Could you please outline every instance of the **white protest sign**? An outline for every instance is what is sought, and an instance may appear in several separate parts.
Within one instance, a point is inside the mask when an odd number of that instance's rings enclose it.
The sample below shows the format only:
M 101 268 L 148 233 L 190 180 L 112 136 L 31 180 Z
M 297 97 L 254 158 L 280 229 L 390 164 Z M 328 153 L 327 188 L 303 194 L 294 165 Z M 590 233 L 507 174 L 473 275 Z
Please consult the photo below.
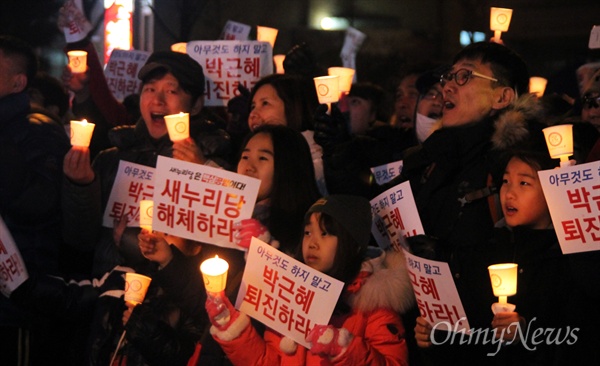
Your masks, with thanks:
M 232 229 L 233 223 L 245 219 L 251 218 L 261 180 L 221 169 L 160 156 L 157 163 L 154 194 L 153 225 L 154 230 L 193 240 L 241 250 L 233 241 L 233 234 Z
M 115 49 L 111 54 L 109 61 L 106 66 L 104 72 L 108 86 L 115 98 L 121 101 L 130 94 L 139 94 L 141 85 L 141 81 L 137 77 L 139 70 L 146 62 L 151 52 L 144 51 Z
M 343 288 L 344 283 L 318 271 L 277 250 L 271 246 L 253 237 L 250 246 L 241 285 L 236 302 L 236 308 L 278 332 L 292 339 L 305 347 L 310 348 L 305 338 L 315 325 L 327 325 Z
M 344 44 L 341 51 L 340 55 L 344 67 L 351 68 L 356 70 L 356 64 L 355 59 L 359 48 L 360 48 L 366 37 L 366 35 L 360 31 L 352 27 L 348 27 L 346 31 L 345 36 Z M 356 72 L 353 79 L 356 81 Z
M 404 250 L 409 275 L 417 301 L 421 317 L 428 321 L 432 326 L 439 330 L 452 331 L 459 331 L 463 330 L 469 333 L 470 327 L 464 309 L 453 280 L 452 274 L 447 263 L 430 260 L 415 256 Z
M 4 296 L 9 297 L 12 292 L 28 279 L 28 275 L 25 264 L 15 243 L 2 218 L 0 216 L 0 291 Z
M 235 96 L 239 95 L 237 88 L 240 83 L 249 90 L 262 77 L 273 73 L 272 47 L 266 42 L 252 41 L 193 41 L 188 43 L 187 50 L 188 54 L 202 66 L 206 80 L 205 91 L 205 106 L 226 106 L 228 101 Z
M 585 164 L 572 166 L 538 172 L 543 191 L 548 205 L 552 220 L 563 254 L 600 250 L 600 162 L 592 162 Z
M 219 38 L 219 39 L 224 40 L 248 40 L 249 35 L 251 31 L 251 26 L 241 23 L 229 20 L 228 20 L 225 25 Z
M 378 185 L 382 185 L 390 181 L 401 173 L 403 165 L 403 160 L 398 161 L 382 165 L 370 168 L 372 173 L 374 176 Z
M 68 0 L 63 4 L 64 15 L 67 21 L 67 26 L 62 29 L 67 43 L 74 43 L 80 41 L 85 38 L 92 28 L 92 26 L 85 16 L 83 11 L 82 0 Z
M 151 200 L 154 193 L 154 182 L 155 168 L 120 160 L 117 172 L 103 216 L 103 226 L 108 227 L 113 227 L 115 219 L 127 218 L 129 226 L 139 227 L 139 209 L 141 200 Z
M 384 249 L 392 248 L 398 251 L 403 247 L 407 247 L 405 240 L 406 237 L 424 234 L 424 229 L 423 229 L 409 182 L 407 181 L 393 187 L 376 197 L 370 201 L 373 217 L 372 233 L 379 246 Z
M 600 25 L 594 25 L 590 33 L 590 35 L 588 47 L 591 49 L 596 49 L 600 48 Z

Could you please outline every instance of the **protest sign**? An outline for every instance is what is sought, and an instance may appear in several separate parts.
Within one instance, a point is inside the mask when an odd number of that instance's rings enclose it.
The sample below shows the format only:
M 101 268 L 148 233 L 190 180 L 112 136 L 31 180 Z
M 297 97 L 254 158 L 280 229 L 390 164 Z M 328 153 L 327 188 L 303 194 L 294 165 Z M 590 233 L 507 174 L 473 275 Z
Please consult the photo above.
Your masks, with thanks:
M 249 89 L 262 77 L 273 73 L 272 47 L 266 42 L 254 41 L 193 41 L 188 43 L 187 50 L 188 54 L 202 66 L 206 80 L 205 91 L 205 106 L 226 106 L 228 101 L 232 98 L 239 95 L 238 86 L 240 84 Z
M 117 172 L 103 216 L 103 226 L 108 227 L 113 227 L 115 219 L 126 219 L 129 226 L 139 227 L 139 209 L 141 200 L 151 200 L 154 193 L 154 180 L 155 168 L 120 160 Z
M 307 266 L 254 237 L 251 242 L 241 284 L 236 303 L 236 308 L 285 336 L 289 337 L 299 344 L 309 348 L 309 344 L 304 340 L 315 325 L 327 325 L 343 288 L 344 283 Z
M 193 240 L 241 250 L 233 241 L 232 223 L 242 220 L 251 218 L 261 181 L 258 179 L 220 169 L 161 156 L 158 156 L 154 186 L 153 230 L 163 232 Z
M 145 64 L 151 52 L 143 51 L 114 49 L 104 71 L 107 84 L 113 95 L 117 100 L 121 101 L 130 94 L 140 94 L 141 82 L 137 77 L 140 68 Z
M 600 162 L 592 162 L 585 164 L 572 166 L 538 172 L 543 191 L 548 205 L 552 220 L 563 254 L 600 250 Z
M 390 181 L 400 174 L 402 170 L 403 164 L 403 160 L 401 160 L 374 167 L 371 168 L 371 171 L 375 178 L 378 185 L 382 185 Z
M 372 234 L 380 247 L 384 249 L 392 248 L 398 251 L 403 247 L 406 248 L 405 237 L 425 234 L 423 229 L 409 182 L 404 182 L 387 190 L 370 201 L 372 210 L 373 218 Z
M 447 263 L 430 260 L 415 256 L 404 250 L 408 271 L 415 294 L 421 317 L 422 317 L 435 328 L 439 330 L 453 331 L 457 332 L 461 331 L 470 332 L 470 327 L 453 279 L 452 274 Z
M 249 35 L 251 30 L 251 26 L 241 23 L 229 20 L 228 20 L 225 25 L 219 38 L 221 40 L 248 40 Z
M 0 218 L 0 291 L 4 296 L 9 297 L 12 292 L 24 282 L 28 279 L 27 269 L 19 251 L 9 231 L 1 217 Z

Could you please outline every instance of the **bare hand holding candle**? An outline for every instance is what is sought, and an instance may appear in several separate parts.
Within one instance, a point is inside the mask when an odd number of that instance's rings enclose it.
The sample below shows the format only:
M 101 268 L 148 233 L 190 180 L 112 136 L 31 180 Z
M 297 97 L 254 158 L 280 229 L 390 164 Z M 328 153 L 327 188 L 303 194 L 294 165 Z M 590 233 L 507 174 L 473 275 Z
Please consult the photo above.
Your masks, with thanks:
M 85 119 L 81 121 L 71 120 L 70 123 L 70 131 L 71 145 L 79 147 L 89 147 L 92 136 L 94 130 L 95 124 L 89 123 Z
M 499 302 L 492 305 L 492 310 L 495 314 L 499 312 L 514 312 L 516 305 L 507 303 L 507 297 L 510 296 L 516 295 L 517 291 L 517 273 L 518 265 L 514 263 L 503 263 L 489 266 L 488 269 L 494 295 L 499 297 Z
M 183 140 L 189 137 L 189 113 L 180 112 L 179 114 L 167 115 L 164 117 L 168 133 L 170 138 L 172 142 Z

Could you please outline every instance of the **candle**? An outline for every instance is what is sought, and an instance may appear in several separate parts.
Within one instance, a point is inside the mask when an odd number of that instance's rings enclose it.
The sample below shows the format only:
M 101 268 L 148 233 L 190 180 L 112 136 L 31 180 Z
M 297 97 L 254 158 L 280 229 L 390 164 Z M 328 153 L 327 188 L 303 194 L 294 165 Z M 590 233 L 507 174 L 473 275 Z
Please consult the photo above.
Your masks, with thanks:
M 278 33 L 278 29 L 267 27 L 261 26 L 257 26 L 257 40 L 260 41 L 268 42 L 271 46 L 273 48 Z
M 69 51 L 67 53 L 69 60 L 69 67 L 71 68 L 71 72 L 76 73 L 85 73 L 87 66 L 87 52 L 79 50 L 75 50 Z
M 71 120 L 70 123 L 70 131 L 71 145 L 79 147 L 89 147 L 92 135 L 94 130 L 95 124 L 89 123 L 85 119 L 81 121 Z
M 180 42 L 171 45 L 171 49 L 173 52 L 177 52 L 187 54 L 187 43 L 185 42 Z
M 167 115 L 164 117 L 168 132 L 170 138 L 172 142 L 179 141 L 185 139 L 189 137 L 189 113 L 180 112 L 179 114 Z
M 152 231 L 153 207 L 153 200 L 140 200 L 140 227 L 149 231 Z
M 548 80 L 542 77 L 532 76 L 534 77 L 530 77 L 529 90 L 530 93 L 535 94 L 539 99 L 543 96 L 547 83 Z
M 283 61 L 284 61 L 286 55 L 282 54 L 278 54 L 273 56 L 274 62 L 276 66 L 276 73 L 279 74 L 284 74 L 285 72 L 283 65 Z
M 125 301 L 135 305 L 142 303 L 144 299 L 148 289 L 150 283 L 152 279 L 149 277 L 136 273 L 130 272 L 125 273 L 125 292 L 124 297 Z
M 200 266 L 200 270 L 202 274 L 204 280 L 206 291 L 210 293 L 218 293 L 224 291 L 226 287 L 227 275 L 229 266 L 227 262 L 221 258 L 215 256 L 202 262 Z
M 340 93 L 348 93 L 351 89 L 355 72 L 355 70 L 351 68 L 341 67 L 331 67 L 327 69 L 330 76 L 335 76 L 335 75 L 339 76 L 339 89 Z
M 563 124 L 549 127 L 543 129 L 550 157 L 554 159 L 560 158 L 560 167 L 571 165 L 569 163 L 569 156 L 573 155 L 573 145 L 572 124 Z
M 329 114 L 331 107 L 331 103 L 338 102 L 339 98 L 339 76 L 335 75 L 330 76 L 313 77 L 317 93 L 318 99 L 320 104 L 327 104 Z
M 490 22 L 490 29 L 494 31 L 494 37 L 496 41 L 499 41 L 501 37 L 501 32 L 505 32 L 508 31 L 512 15 L 513 10 L 508 8 L 503 8 L 491 7 Z
M 507 304 L 507 297 L 515 295 L 517 292 L 517 271 L 518 265 L 514 263 L 503 263 L 489 266 L 488 269 L 493 290 L 494 296 L 499 296 L 499 303 L 503 304 Z

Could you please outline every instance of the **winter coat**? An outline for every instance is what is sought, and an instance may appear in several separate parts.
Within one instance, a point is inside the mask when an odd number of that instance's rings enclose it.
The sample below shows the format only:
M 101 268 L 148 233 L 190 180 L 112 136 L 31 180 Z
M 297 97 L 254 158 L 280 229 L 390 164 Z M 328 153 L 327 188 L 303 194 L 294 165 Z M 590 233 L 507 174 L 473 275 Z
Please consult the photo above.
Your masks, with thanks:
M 351 286 L 357 291 L 345 291 L 345 300 L 352 310 L 347 314 L 333 314 L 330 324 L 338 328 L 346 328 L 354 337 L 344 353 L 331 360 L 312 354 L 305 348 L 270 329 L 266 329 L 262 338 L 250 323 L 249 319 L 243 312 L 226 331 L 219 331 L 214 327 L 210 328 L 214 338 L 218 342 L 234 365 L 358 365 L 362 364 L 377 365 L 408 365 L 408 352 L 404 335 L 404 328 L 399 314 L 407 311 L 414 303 L 414 296 L 406 268 L 404 256 L 398 252 L 386 252 L 381 257 L 363 264 L 362 273 L 372 273 L 367 277 L 359 276 Z
M 133 267 L 145 261 L 139 252 L 137 237 L 140 229 L 131 227 L 124 231 L 119 248 L 114 244 L 112 228 L 102 227 L 102 219 L 118 169 L 119 162 L 122 160 L 151 167 L 156 167 L 158 155 L 172 157 L 172 143 L 166 135 L 157 140 L 152 139 L 142 119 L 134 126 L 122 126 L 111 130 L 111 139 L 115 147 L 103 151 L 94 159 L 93 168 L 96 174 L 93 182 L 87 185 L 78 185 L 64 178 L 63 185 L 64 240 L 81 251 L 94 251 L 94 262 L 92 275 L 98 276 L 117 265 L 123 264 Z M 217 159 L 224 150 L 228 150 L 228 136 L 224 135 L 222 130 L 217 129 L 212 125 L 191 123 L 191 136 L 197 136 L 196 141 L 208 159 Z M 219 166 L 214 160 L 210 160 L 206 165 Z
M 32 271 L 41 271 L 56 274 L 60 271 L 59 264 L 62 239 L 60 228 L 60 200 L 63 158 L 70 146 L 69 141 L 63 128 L 54 123 L 30 118 L 30 100 L 26 93 L 7 95 L 0 99 L 0 214 L 16 244 L 28 269 Z M 30 321 L 4 297 L 0 297 L 0 325 L 22 326 Z
M 122 324 L 122 317 L 125 306 L 122 298 L 105 296 L 98 299 L 92 324 L 87 352 L 89 365 L 108 365 L 124 330 L 126 341 L 116 357 L 116 361 L 127 359 L 126 365 L 186 365 L 193 353 L 197 343 L 201 341 L 203 332 L 208 331 L 208 318 L 203 306 L 206 299 L 206 292 L 198 267 L 204 256 L 185 257 L 176 247 L 171 246 L 174 257 L 168 265 L 159 270 L 154 263 L 142 273 L 153 278 L 143 303 L 135 307 L 125 327 Z M 215 346 L 211 349 L 221 352 Z M 210 352 L 206 352 L 208 357 Z

